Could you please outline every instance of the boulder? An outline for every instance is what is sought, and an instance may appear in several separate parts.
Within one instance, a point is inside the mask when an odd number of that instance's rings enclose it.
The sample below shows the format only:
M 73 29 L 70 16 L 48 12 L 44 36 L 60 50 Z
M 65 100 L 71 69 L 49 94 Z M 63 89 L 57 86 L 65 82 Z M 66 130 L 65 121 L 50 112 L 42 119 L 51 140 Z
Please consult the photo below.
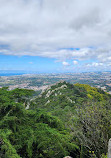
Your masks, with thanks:
M 111 139 L 110 137 L 108 144 L 108 158 L 111 158 Z

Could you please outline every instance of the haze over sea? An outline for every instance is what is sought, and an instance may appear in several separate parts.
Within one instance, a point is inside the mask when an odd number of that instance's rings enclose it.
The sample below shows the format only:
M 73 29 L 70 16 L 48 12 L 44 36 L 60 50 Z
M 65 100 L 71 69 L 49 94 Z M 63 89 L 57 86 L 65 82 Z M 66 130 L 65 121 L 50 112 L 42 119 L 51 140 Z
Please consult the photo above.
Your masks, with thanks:
M 25 73 L 0 73 L 0 76 L 12 76 L 19 75 L 23 75 Z

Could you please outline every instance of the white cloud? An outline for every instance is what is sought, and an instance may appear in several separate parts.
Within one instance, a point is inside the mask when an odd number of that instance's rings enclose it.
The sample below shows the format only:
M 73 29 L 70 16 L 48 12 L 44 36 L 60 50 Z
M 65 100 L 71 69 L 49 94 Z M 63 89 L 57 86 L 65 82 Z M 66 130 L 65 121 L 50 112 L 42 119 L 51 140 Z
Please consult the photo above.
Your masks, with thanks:
M 96 66 L 102 66 L 104 64 L 102 63 L 92 63 L 92 66 L 98 67 Z
M 110 44 L 111 40 L 111 10 L 110 8 L 111 4 L 111 0 L 95 0 L 91 1 L 87 0 L 82 1 L 80 0 L 30 0 L 0 0 L 0 45 L 4 46 L 2 49 L 0 46 L 0 52 L 8 55 L 18 55 L 22 56 L 23 55 L 38 56 L 54 58 L 58 60 L 64 61 L 68 59 L 75 59 L 74 64 L 77 64 L 76 60 L 81 60 L 92 59 L 98 60 L 99 63 L 107 63 L 111 62 L 111 48 Z M 80 50 L 64 49 L 66 48 L 80 48 Z
M 94 67 L 103 66 L 103 63 L 100 63 L 94 62 L 90 64 L 87 64 L 88 67 Z
M 73 63 L 75 65 L 79 64 L 78 63 L 78 61 L 74 60 Z
M 69 63 L 64 61 L 64 62 L 61 63 L 65 66 L 69 66 Z

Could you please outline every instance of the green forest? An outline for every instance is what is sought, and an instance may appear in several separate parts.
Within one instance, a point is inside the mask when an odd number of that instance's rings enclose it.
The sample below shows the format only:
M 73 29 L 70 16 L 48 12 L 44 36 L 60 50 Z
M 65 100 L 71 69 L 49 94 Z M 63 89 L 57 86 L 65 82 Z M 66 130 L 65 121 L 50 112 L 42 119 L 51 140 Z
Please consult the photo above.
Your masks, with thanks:
M 0 88 L 0 157 L 3 158 L 62 158 L 69 155 L 73 158 L 107 158 L 108 146 L 108 142 L 111 137 L 111 95 L 107 93 L 100 89 L 84 84 L 72 84 L 62 81 L 64 82 L 59 82 L 53 85 L 40 94 L 32 90 L 22 89 L 16 89 L 9 91 L 8 87 Z

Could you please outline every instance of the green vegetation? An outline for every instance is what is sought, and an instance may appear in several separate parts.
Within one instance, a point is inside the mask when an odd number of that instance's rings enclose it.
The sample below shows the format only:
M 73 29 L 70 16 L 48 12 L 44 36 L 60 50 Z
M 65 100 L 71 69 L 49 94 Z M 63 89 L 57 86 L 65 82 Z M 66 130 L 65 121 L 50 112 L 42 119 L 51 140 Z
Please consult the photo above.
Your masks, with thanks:
M 111 95 L 105 92 L 100 89 L 95 88 L 88 85 L 78 83 L 74 85 L 64 82 L 59 82 L 48 89 L 40 95 L 35 99 L 36 93 L 31 90 L 21 89 L 17 89 L 9 91 L 7 87 L 0 89 L 0 146 L 0 157 L 3 158 L 62 158 L 67 155 L 77 158 L 105 158 L 107 154 L 107 147 L 108 141 L 111 136 Z M 26 108 L 27 104 L 30 104 L 30 107 L 27 111 Z
M 41 157 L 39 158 L 46 157 L 44 158 L 52 157 L 59 158 L 57 157 L 62 157 L 65 155 L 69 154 L 69 151 L 73 151 L 77 149 L 79 147 L 73 143 L 71 143 L 71 137 L 60 120 L 56 117 L 50 115 L 52 114 L 47 113 L 42 110 L 38 110 L 34 111 L 30 110 L 25 110 L 25 108 L 23 102 L 25 103 L 28 98 L 28 96 L 32 95 L 32 91 L 19 89 L 16 89 L 12 91 L 7 91 L 6 87 L 2 89 L 0 89 L 0 100 L 1 98 L 0 106 L 1 118 L 0 125 L 1 129 L 0 134 L 1 149 L 0 156 L 2 158 L 33 158 L 31 157 L 37 158 Z

